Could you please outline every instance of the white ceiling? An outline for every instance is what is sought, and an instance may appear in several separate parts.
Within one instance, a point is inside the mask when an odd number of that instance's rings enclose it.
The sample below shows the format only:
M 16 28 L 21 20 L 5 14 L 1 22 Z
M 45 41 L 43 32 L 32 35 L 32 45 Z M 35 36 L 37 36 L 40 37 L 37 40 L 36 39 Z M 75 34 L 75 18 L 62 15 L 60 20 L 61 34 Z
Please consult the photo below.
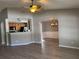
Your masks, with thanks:
M 45 3 L 41 4 L 44 8 L 44 9 L 48 10 L 46 9 L 64 9 L 75 8 L 79 8 L 79 0 L 48 0 L 48 3 L 43 4 Z M 0 0 L 0 9 L 2 9 L 8 7 L 23 7 L 24 4 L 20 1 L 22 0 Z

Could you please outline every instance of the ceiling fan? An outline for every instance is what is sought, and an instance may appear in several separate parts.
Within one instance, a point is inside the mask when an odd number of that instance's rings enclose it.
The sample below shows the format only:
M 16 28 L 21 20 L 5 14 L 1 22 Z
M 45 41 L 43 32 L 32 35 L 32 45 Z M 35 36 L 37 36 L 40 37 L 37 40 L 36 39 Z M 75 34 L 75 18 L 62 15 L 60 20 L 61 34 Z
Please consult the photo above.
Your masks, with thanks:
M 24 7 L 28 9 L 30 12 L 34 13 L 38 12 L 42 9 L 43 9 L 44 4 L 48 2 L 48 0 L 22 0 L 23 4 L 24 2 Z

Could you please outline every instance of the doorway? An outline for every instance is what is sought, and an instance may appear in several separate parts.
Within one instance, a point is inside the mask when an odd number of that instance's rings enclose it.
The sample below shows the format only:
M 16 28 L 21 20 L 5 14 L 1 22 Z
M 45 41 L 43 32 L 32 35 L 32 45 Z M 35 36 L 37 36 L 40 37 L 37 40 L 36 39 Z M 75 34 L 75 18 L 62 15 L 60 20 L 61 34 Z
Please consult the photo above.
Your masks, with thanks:
M 59 38 L 58 33 L 59 35 L 58 28 L 59 30 L 58 25 L 59 27 L 58 23 L 59 24 L 57 19 L 53 19 L 48 21 L 43 21 L 40 23 L 40 27 L 41 37 L 41 42 L 44 43 L 44 41 L 47 45 L 47 43 L 51 43 L 56 46 L 59 46 Z

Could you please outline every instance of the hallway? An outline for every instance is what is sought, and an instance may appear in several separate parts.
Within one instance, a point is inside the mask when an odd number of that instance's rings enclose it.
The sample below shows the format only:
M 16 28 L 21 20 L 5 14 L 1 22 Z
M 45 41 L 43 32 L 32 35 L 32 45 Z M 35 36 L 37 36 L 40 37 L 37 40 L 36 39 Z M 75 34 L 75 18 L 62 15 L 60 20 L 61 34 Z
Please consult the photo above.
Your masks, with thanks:
M 59 48 L 58 45 L 58 40 L 54 39 L 44 39 L 46 40 L 42 42 L 42 45 L 38 44 L 31 44 L 24 46 L 8 47 L 0 47 L 0 59 L 79 59 L 79 50 L 71 49 L 63 48 Z

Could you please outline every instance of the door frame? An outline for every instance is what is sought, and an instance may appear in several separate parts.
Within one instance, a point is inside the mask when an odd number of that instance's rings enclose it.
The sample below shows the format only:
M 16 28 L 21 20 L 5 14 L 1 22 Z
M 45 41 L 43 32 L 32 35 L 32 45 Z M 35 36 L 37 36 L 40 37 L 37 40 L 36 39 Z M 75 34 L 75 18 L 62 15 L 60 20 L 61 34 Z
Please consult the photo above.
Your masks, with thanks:
M 40 27 L 40 31 L 41 39 L 41 44 L 44 40 L 43 39 L 43 33 L 42 26 L 42 22 L 50 21 L 52 20 L 44 20 L 39 22 Z M 59 20 L 57 18 L 58 22 L 58 42 L 59 40 Z
M 40 28 L 41 40 L 41 44 L 43 40 L 43 36 L 42 27 L 42 22 L 38 23 L 40 24 Z

